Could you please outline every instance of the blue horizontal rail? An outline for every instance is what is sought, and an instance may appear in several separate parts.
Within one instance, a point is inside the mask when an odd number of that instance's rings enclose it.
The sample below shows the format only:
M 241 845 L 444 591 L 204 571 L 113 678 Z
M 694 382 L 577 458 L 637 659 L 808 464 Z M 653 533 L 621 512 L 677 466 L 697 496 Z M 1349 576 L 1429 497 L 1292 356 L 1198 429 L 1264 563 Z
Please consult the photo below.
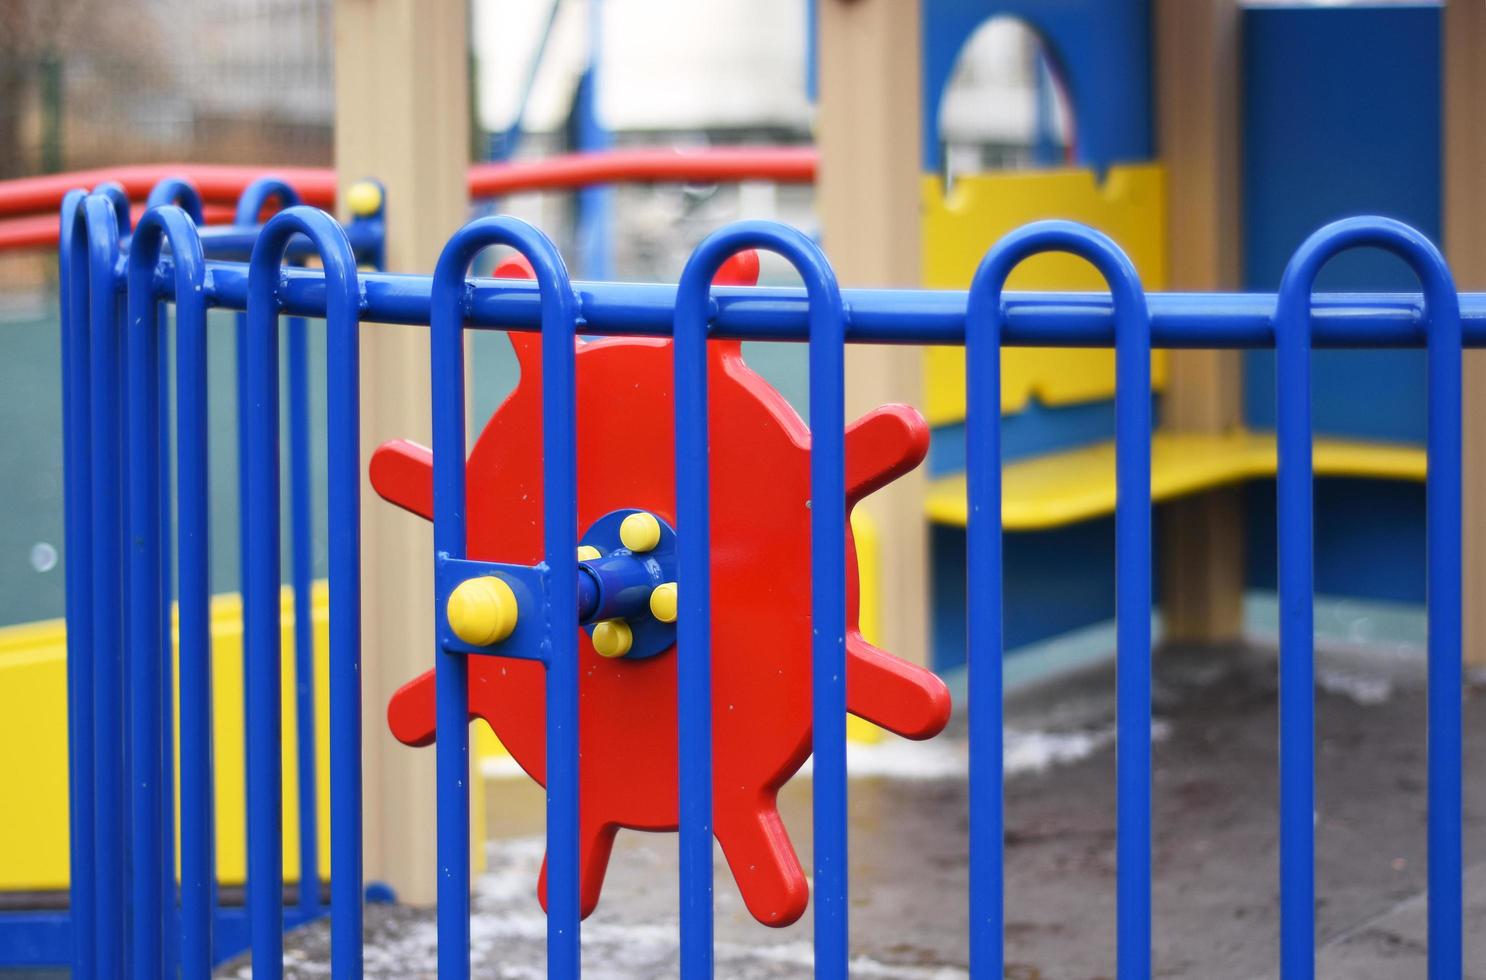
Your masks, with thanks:
M 754 221 L 728 226 L 697 246 L 677 286 L 572 282 L 551 240 L 515 218 L 479 218 L 451 238 L 432 277 L 359 271 L 353 239 L 323 212 L 293 205 L 252 231 L 250 263 L 226 262 L 180 207 L 151 208 L 132 235 L 115 193 L 68 196 L 61 239 L 67 480 L 69 680 L 75 966 L 88 975 L 151 975 L 200 969 L 214 947 L 206 602 L 204 338 L 207 307 L 243 312 L 240 379 L 248 770 L 248 922 L 257 976 L 281 974 L 284 926 L 317 913 L 315 895 L 286 911 L 282 891 L 279 320 L 286 315 L 326 321 L 330 540 L 331 975 L 361 975 L 361 759 L 358 337 L 364 322 L 430 326 L 434 432 L 432 504 L 436 569 L 474 568 L 467 556 L 463 333 L 467 328 L 541 330 L 544 561 L 519 571 L 543 605 L 523 636 L 546 671 L 547 971 L 556 978 L 580 975 L 580 672 L 572 611 L 578 608 L 575 335 L 632 334 L 675 337 L 678 580 L 677 693 L 681 975 L 689 979 L 713 974 L 710 491 L 708 466 L 708 337 L 808 342 L 813 440 L 810 462 L 815 975 L 845 978 L 850 959 L 845 690 L 844 345 L 851 342 L 965 345 L 967 358 L 970 639 L 970 964 L 975 976 L 1000 977 L 1004 963 L 999 351 L 1006 346 L 1114 347 L 1116 354 L 1117 764 L 1117 975 L 1123 980 L 1152 976 L 1150 348 L 1155 347 L 1276 347 L 1278 354 L 1280 601 L 1280 963 L 1286 980 L 1315 974 L 1313 543 L 1309 354 L 1314 347 L 1428 348 L 1429 977 L 1461 975 L 1461 347 L 1486 345 L 1486 294 L 1458 294 L 1440 252 L 1419 233 L 1387 218 L 1353 218 L 1322 228 L 1296 252 L 1277 295 L 1146 293 L 1126 255 L 1108 237 L 1069 222 L 1039 222 L 1015 231 L 991 248 L 968 291 L 841 290 L 821 249 L 794 229 Z M 451 643 L 441 625 L 435 658 L 439 976 L 469 976 L 468 644 Z M 181 873 L 177 919 L 168 862 L 174 835 L 163 768 L 169 665 L 161 662 L 169 539 L 160 498 L 168 493 L 160 305 L 176 304 L 179 492 L 194 499 L 181 509 Z M 1317 271 L 1332 256 L 1359 245 L 1392 251 L 1419 275 L 1421 294 L 1311 295 Z M 1006 279 L 1020 262 L 1042 252 L 1070 252 L 1096 267 L 1110 287 L 1105 293 L 1004 293 Z M 797 270 L 804 289 L 710 288 L 729 256 L 748 248 L 777 252 Z M 306 457 L 302 331 L 290 331 L 290 463 L 301 471 Z M 531 264 L 532 282 L 468 278 L 471 261 L 491 245 L 517 249 Z M 291 523 L 306 534 L 307 479 L 291 480 Z M 298 691 L 296 724 L 308 731 L 312 698 Z M 435 575 L 438 608 L 461 580 Z M 313 847 L 299 855 L 309 880 Z M 292 267 L 313 255 L 322 269 Z
M 1275 293 L 1148 293 L 1152 347 L 1160 349 L 1262 349 L 1275 347 Z M 966 290 L 842 289 L 847 343 L 962 345 L 965 338 Z M 1311 307 L 1313 348 L 1424 348 L 1427 342 L 1421 295 L 1414 293 L 1318 293 Z M 1002 346 L 1115 347 L 1113 310 L 1107 293 L 1007 292 Z M 709 337 L 729 339 L 802 342 L 808 339 L 807 297 L 802 289 L 782 287 L 714 287 L 711 297 Z M 675 285 L 572 282 L 583 334 L 670 336 L 676 301 Z M 537 330 L 540 322 L 538 290 L 530 281 L 472 278 L 465 311 L 467 328 Z M 359 281 L 363 322 L 426 325 L 429 316 L 432 281 L 426 276 L 363 272 Z M 286 315 L 322 316 L 325 302 L 323 280 L 311 270 L 284 269 L 279 300 Z M 246 266 L 214 261 L 209 296 L 216 307 L 241 310 L 246 301 Z M 1486 292 L 1459 295 L 1464 347 L 1486 347 Z M 165 298 L 172 294 L 168 258 L 157 270 L 157 288 Z

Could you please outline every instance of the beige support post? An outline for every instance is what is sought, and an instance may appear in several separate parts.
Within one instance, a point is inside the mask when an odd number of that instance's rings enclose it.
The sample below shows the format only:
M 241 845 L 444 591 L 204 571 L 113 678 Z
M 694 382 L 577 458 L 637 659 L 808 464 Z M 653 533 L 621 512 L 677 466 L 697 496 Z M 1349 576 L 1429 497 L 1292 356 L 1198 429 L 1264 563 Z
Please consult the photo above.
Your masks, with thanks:
M 1169 276 L 1172 289 L 1204 290 L 1237 288 L 1240 271 L 1239 175 L 1241 166 L 1239 76 L 1240 8 L 1238 0 L 1158 0 L 1156 7 L 1158 150 L 1168 174 Z M 1212 643 L 1237 639 L 1242 631 L 1243 517 L 1239 492 L 1229 489 L 1186 498 L 1167 505 L 1162 548 L 1162 606 L 1167 642 Z M 1241 425 L 1241 360 L 1238 351 L 1172 351 L 1170 379 L 1161 409 L 1165 429 L 1218 432 Z
M 819 112 L 816 137 L 821 159 L 815 189 L 824 245 L 843 286 L 918 286 L 920 257 L 920 5 L 918 0 L 820 0 L 818 11 Z M 862 505 L 879 530 L 881 575 L 881 646 L 918 663 L 927 660 L 927 525 L 923 513 L 925 482 L 921 469 L 880 491 Z M 921 405 L 922 356 L 919 348 L 852 345 L 846 353 L 846 402 L 848 421 L 881 404 L 893 401 Z
M 1444 131 L 1445 173 L 1443 221 L 1446 253 L 1459 289 L 1470 291 L 1486 290 L 1486 161 L 1486 62 L 1481 55 L 1486 49 L 1486 6 L 1478 0 L 1448 0 L 1444 12 Z M 1464 622 L 1464 650 L 1467 663 L 1486 667 L 1486 351 L 1467 351 L 1464 358 L 1463 480 Z
M 444 242 L 467 218 L 466 168 L 469 162 L 467 4 L 462 0 L 334 0 L 336 123 L 335 148 L 341 198 L 351 184 L 370 175 L 386 186 L 389 270 L 431 273 Z M 432 537 L 427 524 L 380 501 L 363 482 L 362 529 L 365 877 L 390 884 L 403 902 L 432 905 L 436 888 L 433 751 L 406 749 L 392 739 L 385 721 L 386 704 L 398 686 L 433 666 Z M 428 334 L 423 327 L 376 326 L 362 332 L 362 460 L 385 439 L 403 436 L 428 444 L 431 426 Z

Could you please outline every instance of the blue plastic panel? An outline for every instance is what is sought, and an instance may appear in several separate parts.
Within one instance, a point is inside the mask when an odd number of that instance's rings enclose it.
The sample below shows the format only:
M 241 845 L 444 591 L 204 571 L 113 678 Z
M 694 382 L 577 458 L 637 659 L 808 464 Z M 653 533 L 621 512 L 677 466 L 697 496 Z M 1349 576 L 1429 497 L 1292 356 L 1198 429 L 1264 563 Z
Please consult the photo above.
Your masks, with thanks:
M 963 45 L 984 21 L 1003 14 L 1020 18 L 1042 35 L 1067 86 L 1076 124 L 1077 162 L 1101 170 L 1114 163 L 1149 160 L 1153 155 L 1150 17 L 1148 0 L 923 0 L 923 169 L 931 173 L 941 166 L 938 120 L 939 105 Z

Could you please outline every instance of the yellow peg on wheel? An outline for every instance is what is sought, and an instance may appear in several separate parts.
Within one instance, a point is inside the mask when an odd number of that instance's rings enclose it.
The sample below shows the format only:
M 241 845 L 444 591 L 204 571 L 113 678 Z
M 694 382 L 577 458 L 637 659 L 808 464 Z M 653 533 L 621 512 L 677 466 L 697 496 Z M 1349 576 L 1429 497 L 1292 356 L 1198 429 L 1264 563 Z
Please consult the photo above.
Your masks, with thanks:
M 642 553 L 652 551 L 660 543 L 661 531 L 660 523 L 654 515 L 641 511 L 626 516 L 621 523 L 619 533 L 621 541 L 631 552 Z
M 599 622 L 593 627 L 592 640 L 596 652 L 607 658 L 622 657 L 630 651 L 633 641 L 633 634 L 628 624 L 623 619 L 611 619 Z
M 667 582 L 655 587 L 649 598 L 649 608 L 655 619 L 664 623 L 674 623 L 677 618 L 677 584 L 673 582 Z
M 451 593 L 446 605 L 446 614 L 451 629 L 461 640 L 476 646 L 488 646 L 508 638 L 517 626 L 518 604 L 511 587 L 503 580 L 495 576 L 482 576 L 461 582 Z

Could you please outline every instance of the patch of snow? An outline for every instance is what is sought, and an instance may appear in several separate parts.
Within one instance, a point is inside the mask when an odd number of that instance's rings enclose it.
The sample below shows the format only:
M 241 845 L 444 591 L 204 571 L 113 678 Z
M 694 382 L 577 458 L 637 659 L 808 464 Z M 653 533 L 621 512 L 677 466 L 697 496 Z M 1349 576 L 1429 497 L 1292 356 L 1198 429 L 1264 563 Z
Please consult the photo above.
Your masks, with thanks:
M 1327 693 L 1348 698 L 1360 706 L 1374 706 L 1387 702 L 1393 693 L 1393 683 L 1389 678 L 1376 674 L 1341 670 L 1333 668 L 1319 668 L 1316 675 L 1317 686 Z

